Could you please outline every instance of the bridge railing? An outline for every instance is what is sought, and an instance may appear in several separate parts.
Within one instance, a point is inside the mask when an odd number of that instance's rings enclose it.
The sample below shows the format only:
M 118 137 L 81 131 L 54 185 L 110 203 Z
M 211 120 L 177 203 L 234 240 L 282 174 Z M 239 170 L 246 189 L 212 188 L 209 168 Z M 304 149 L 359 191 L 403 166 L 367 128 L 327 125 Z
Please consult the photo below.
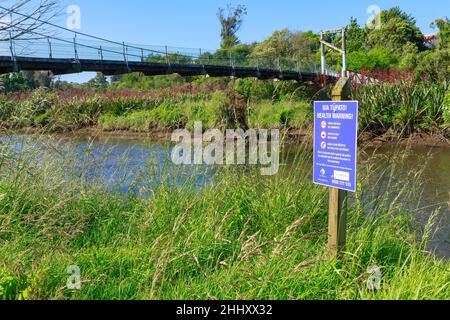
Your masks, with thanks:
M 290 71 L 295 72 L 308 71 L 318 73 L 319 69 L 315 61 L 310 61 L 299 56 L 289 59 L 275 55 L 269 56 L 256 56 L 245 53 L 239 53 L 232 50 L 208 50 L 192 48 L 181 48 L 166 46 L 146 46 L 114 41 L 63 27 L 49 21 L 45 21 L 35 17 L 29 16 L 16 10 L 0 7 L 0 9 L 10 14 L 32 20 L 46 27 L 49 31 L 25 30 L 18 25 L 11 26 L 1 32 L 0 51 L 0 56 L 8 56 L 13 59 L 19 56 L 23 57 L 52 58 L 104 60 L 121 61 L 125 64 L 131 62 L 153 62 L 169 64 L 196 64 L 231 67 L 231 68 L 248 67 L 260 69 L 269 69 L 273 71 Z
M 150 62 L 170 64 L 186 64 L 222 66 L 237 68 L 242 67 L 248 67 L 284 71 L 303 71 L 318 72 L 318 67 L 315 62 L 302 59 L 289 59 L 277 56 L 256 56 L 234 52 L 230 50 L 211 50 L 162 46 L 151 46 L 122 43 L 106 40 L 100 40 L 76 35 L 72 38 L 65 38 L 57 36 L 48 36 L 44 34 L 32 33 L 23 38 L 0 41 L 0 56 L 17 57 L 29 57 L 59 59 L 82 59 L 99 60 L 120 61 L 125 63 L 132 62 Z

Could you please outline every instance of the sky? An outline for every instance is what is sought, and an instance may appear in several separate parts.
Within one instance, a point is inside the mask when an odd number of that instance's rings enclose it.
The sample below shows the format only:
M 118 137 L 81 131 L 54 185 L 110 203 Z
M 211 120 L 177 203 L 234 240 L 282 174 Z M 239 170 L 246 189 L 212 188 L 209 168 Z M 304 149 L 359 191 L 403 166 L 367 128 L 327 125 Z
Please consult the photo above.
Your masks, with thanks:
M 384 10 L 394 6 L 398 6 L 415 17 L 418 25 L 424 33 L 433 33 L 437 31 L 430 28 L 430 23 L 439 17 L 450 16 L 450 1 L 446 0 L 322 0 L 206 0 L 158 0 L 129 0 L 125 1 L 97 0 L 61 0 L 62 11 L 70 5 L 78 5 L 81 11 L 81 32 L 92 34 L 115 41 L 147 45 L 167 45 L 177 47 L 215 49 L 220 46 L 220 27 L 216 14 L 218 7 L 224 7 L 229 3 L 233 5 L 242 4 L 247 7 L 248 12 L 238 36 L 242 42 L 247 43 L 264 40 L 276 30 L 286 28 L 305 31 L 310 30 L 317 32 L 323 29 L 342 27 L 348 24 L 350 17 L 355 17 L 362 26 L 371 17 L 368 8 L 374 5 Z M 78 82 L 84 82 L 94 75 L 87 73 L 64 76 L 63 80 Z M 56 23 L 65 27 L 69 14 L 62 14 Z

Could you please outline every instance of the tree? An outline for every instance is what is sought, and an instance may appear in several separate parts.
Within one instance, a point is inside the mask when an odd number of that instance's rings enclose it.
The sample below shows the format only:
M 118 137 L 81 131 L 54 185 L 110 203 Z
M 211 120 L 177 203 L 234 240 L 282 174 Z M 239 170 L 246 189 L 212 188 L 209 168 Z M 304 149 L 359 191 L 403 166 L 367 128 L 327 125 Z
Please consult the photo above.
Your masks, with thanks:
M 242 5 L 238 5 L 237 7 L 233 7 L 229 4 L 226 9 L 222 8 L 218 8 L 217 16 L 220 22 L 221 26 L 221 30 L 222 48 L 228 48 L 240 43 L 236 35 L 240 29 L 243 23 L 243 16 L 247 15 L 247 10 L 246 6 Z M 227 13 L 224 12 L 227 11 Z
M 358 72 L 363 71 L 383 69 L 390 69 L 394 67 L 398 62 L 395 56 L 388 49 L 378 46 L 368 51 L 362 50 L 356 51 L 349 53 L 348 58 L 348 67 L 350 70 Z
M 19 72 L 20 73 L 11 73 L 2 75 L 3 85 L 4 92 L 8 93 L 11 92 L 25 91 L 29 89 L 30 85 L 29 80 L 25 78 L 23 73 Z
M 106 78 L 101 72 L 97 72 L 96 76 L 92 79 L 87 82 L 87 86 L 90 88 L 97 89 L 105 89 L 109 84 Z
M 208 63 L 223 65 L 228 65 L 232 62 L 237 66 L 248 66 L 249 61 L 248 57 L 249 57 L 253 49 L 254 45 L 238 44 L 234 46 L 229 48 L 222 48 L 218 50 L 213 54 L 205 58 L 209 59 L 211 61 Z
M 40 87 L 44 87 L 49 88 L 51 87 L 53 80 L 53 76 L 49 73 L 51 72 L 43 71 L 21 71 L 24 77 L 27 81 L 29 89 L 35 89 Z
M 441 19 L 436 19 L 436 21 L 430 25 L 434 28 L 437 27 L 439 30 L 438 34 L 439 42 L 439 48 L 450 48 L 450 20 L 447 18 L 439 18 Z
M 36 37 L 34 33 L 45 34 L 48 32 L 48 28 L 47 22 L 51 21 L 58 13 L 57 0 L 42 0 L 38 1 L 26 0 L 18 0 L 14 1 L 10 0 L 2 0 L 0 3 L 0 41 L 3 41 L 11 39 Z
M 410 15 L 404 12 L 398 7 L 394 7 L 381 13 L 381 27 L 378 29 L 368 30 L 368 36 L 367 41 L 370 49 L 378 46 L 382 46 L 388 49 L 395 54 L 401 55 L 403 48 L 406 44 L 411 43 L 417 47 L 422 52 L 425 48 L 423 39 L 424 37 L 420 30 L 416 25 L 415 19 Z
M 432 50 L 423 52 L 419 58 L 418 67 L 417 65 L 416 72 L 417 76 L 423 78 L 427 78 L 432 81 L 439 82 L 450 81 L 450 49 L 443 49 L 439 50 Z
M 306 32 L 293 32 L 287 29 L 276 31 L 268 38 L 262 42 L 256 45 L 251 56 L 257 57 L 261 59 L 268 58 L 273 60 L 279 57 L 282 58 L 298 62 L 305 65 L 310 65 L 315 63 L 316 57 L 319 47 L 319 37 L 310 31 Z
M 359 51 L 367 47 L 367 31 L 365 28 L 361 28 L 356 19 L 352 17 L 349 24 L 346 28 L 346 42 L 347 52 L 354 52 Z

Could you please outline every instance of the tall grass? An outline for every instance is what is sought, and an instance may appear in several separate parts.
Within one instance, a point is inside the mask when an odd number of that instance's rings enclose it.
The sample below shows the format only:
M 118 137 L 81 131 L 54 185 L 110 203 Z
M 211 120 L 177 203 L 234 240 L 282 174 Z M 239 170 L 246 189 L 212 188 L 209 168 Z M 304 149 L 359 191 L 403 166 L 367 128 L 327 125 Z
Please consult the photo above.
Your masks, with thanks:
M 359 100 L 361 105 L 360 112 L 360 120 L 362 129 L 374 132 L 385 132 L 389 129 L 393 129 L 397 133 L 403 136 L 416 132 L 431 132 L 440 130 L 448 127 L 449 123 L 447 112 L 449 105 L 446 96 L 450 90 L 449 83 L 445 82 L 437 84 L 433 83 L 417 82 L 410 80 L 397 82 L 369 85 L 356 88 L 353 94 L 355 99 Z
M 313 109 L 312 104 L 305 102 L 286 101 L 282 102 L 260 101 L 262 102 L 256 103 L 251 105 L 251 111 L 249 114 L 249 124 L 251 128 L 290 128 L 303 129 L 312 123 L 313 115 Z
M 130 91 L 108 91 L 102 92 L 82 91 L 65 93 L 40 89 L 30 93 L 14 94 L 0 97 L 0 128 L 13 129 L 32 127 L 48 132 L 76 130 L 87 127 L 99 127 L 102 131 L 125 130 L 145 132 L 191 127 L 195 121 L 202 121 L 206 127 L 222 128 L 243 127 L 295 129 L 304 129 L 312 124 L 312 104 L 307 97 L 311 97 L 311 93 L 304 92 L 305 88 L 285 85 L 282 95 L 276 95 L 278 89 L 265 92 L 256 81 L 247 80 L 236 82 L 236 91 L 219 87 L 203 88 L 198 86 L 174 88 L 148 92 Z M 450 88 L 448 82 L 438 83 L 419 82 L 410 79 L 401 81 L 390 82 L 354 87 L 353 98 L 360 101 L 360 115 L 361 129 L 377 135 L 385 133 L 390 130 L 402 137 L 418 132 L 444 132 L 450 125 L 448 93 Z M 325 90 L 317 92 L 317 99 Z M 295 91 L 291 95 L 287 94 L 291 89 Z M 272 98 L 267 92 L 274 92 Z
M 326 254 L 327 228 L 327 190 L 311 183 L 309 165 L 312 156 L 305 145 L 296 153 L 294 164 L 284 166 L 276 177 L 261 177 L 258 169 L 233 167 L 220 169 L 209 184 L 199 184 L 196 176 L 179 181 L 172 172 L 144 197 L 107 191 L 100 183 L 88 183 L 90 168 L 100 163 L 85 162 L 79 167 L 79 156 L 71 153 L 62 145 L 44 143 L 36 154 L 36 146 L 40 140 L 37 136 L 29 148 L 25 143 L 20 150 L 5 142 L 0 148 L 0 297 L 8 299 L 335 299 L 449 299 L 449 262 L 438 260 L 426 252 L 426 236 L 420 241 L 408 204 L 420 194 L 420 170 L 399 179 L 395 174 L 404 159 L 402 154 L 381 166 L 363 165 L 358 192 L 350 199 L 348 247 L 338 262 L 328 262 Z M 374 263 L 382 269 L 382 290 L 370 291 L 367 286 L 367 268 Z M 80 266 L 82 274 L 82 289 L 73 291 L 66 288 L 68 265 Z M 145 180 L 152 179 L 153 171 L 149 170 Z M 155 163 L 149 161 L 144 167 L 153 168 Z M 378 181 L 385 181 L 385 189 Z

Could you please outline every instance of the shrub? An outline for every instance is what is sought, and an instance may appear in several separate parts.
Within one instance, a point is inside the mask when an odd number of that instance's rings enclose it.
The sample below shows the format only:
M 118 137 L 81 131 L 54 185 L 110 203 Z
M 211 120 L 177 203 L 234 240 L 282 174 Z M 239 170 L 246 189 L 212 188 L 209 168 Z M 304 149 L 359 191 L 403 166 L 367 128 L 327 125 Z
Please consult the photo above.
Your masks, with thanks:
M 247 107 L 243 97 L 239 94 L 231 90 L 228 90 L 224 92 L 216 92 L 212 95 L 211 99 L 206 108 L 206 112 L 208 115 L 208 120 L 207 126 L 211 128 L 221 128 L 225 129 L 238 127 L 245 128 L 247 127 L 246 118 L 246 111 Z
M 233 89 L 240 94 L 246 98 L 251 101 L 255 101 L 272 99 L 274 88 L 273 82 L 257 80 L 252 78 L 246 78 L 244 79 L 239 79 L 234 82 Z

